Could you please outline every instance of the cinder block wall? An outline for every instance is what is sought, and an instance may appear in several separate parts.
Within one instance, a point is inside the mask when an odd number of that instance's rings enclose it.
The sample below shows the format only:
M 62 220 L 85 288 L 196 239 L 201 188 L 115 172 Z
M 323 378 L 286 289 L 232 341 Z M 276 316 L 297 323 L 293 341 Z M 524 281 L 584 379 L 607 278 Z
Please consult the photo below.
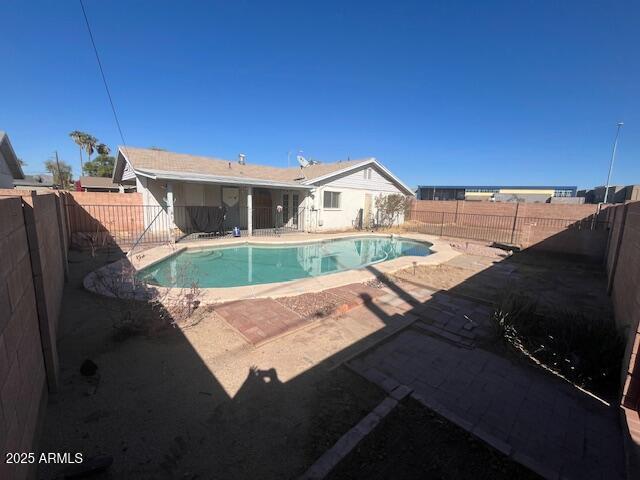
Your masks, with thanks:
M 623 404 L 636 410 L 640 408 L 640 360 L 639 356 L 640 338 L 640 202 L 634 202 L 622 207 L 616 207 L 619 211 L 620 217 L 626 213 L 624 221 L 620 227 L 621 233 L 618 243 L 612 243 L 608 257 L 614 263 L 609 266 L 611 277 L 611 294 L 617 325 L 626 332 L 628 340 L 625 356 L 625 362 L 628 366 L 624 381 Z
M 41 336 L 42 349 L 44 354 L 49 389 L 53 391 L 57 390 L 58 376 L 58 358 L 56 341 L 58 328 L 58 321 L 62 300 L 65 272 L 61 230 L 61 221 L 57 203 L 59 198 L 54 194 L 33 196 L 23 210 L 28 235 L 33 277 Z
M 633 478 L 640 473 L 640 202 L 633 202 L 621 205 L 609 209 L 608 216 L 612 226 L 606 258 L 606 267 L 609 279 L 608 285 L 614 309 L 616 323 L 626 336 L 627 342 L 623 360 L 621 404 L 623 417 L 623 423 L 626 427 L 629 478 Z
M 120 193 L 98 192 L 65 192 L 65 194 L 78 204 L 81 205 L 142 205 L 142 193 Z
M 513 217 L 517 211 L 518 217 L 528 217 L 578 220 L 594 214 L 598 211 L 598 206 L 593 204 L 568 205 L 564 204 L 547 204 L 503 202 L 459 201 L 448 201 L 414 200 L 412 209 L 416 211 L 447 212 L 451 213 L 483 215 L 506 216 Z
M 109 244 L 113 241 L 117 244 L 128 243 L 139 236 L 144 230 L 145 211 L 142 205 L 142 193 L 74 192 L 65 192 L 62 196 L 66 205 L 65 209 L 68 219 L 70 242 L 77 246 L 86 247 L 89 238 L 99 245 Z
M 476 238 L 472 235 L 479 232 L 484 239 L 498 241 L 510 240 L 521 247 L 553 252 L 581 255 L 597 260 L 601 259 L 607 245 L 608 233 L 603 224 L 598 224 L 596 229 L 575 228 L 574 223 L 583 220 L 606 220 L 604 212 L 598 213 L 598 205 L 537 204 L 529 203 L 454 201 L 440 201 L 421 200 L 413 202 L 408 220 L 445 223 L 444 233 L 453 232 L 463 237 L 466 231 L 470 233 L 469 238 Z M 442 218 L 437 217 L 439 213 L 443 213 Z
M 33 451 L 39 425 L 44 411 L 47 392 L 45 373 L 45 364 L 41 344 L 39 324 L 27 234 L 20 197 L 0 199 L 0 250 L 2 257 L 0 264 L 0 452 L 26 452 Z M 25 478 L 28 474 L 28 465 L 9 465 L 0 460 L 0 478 L 13 479 Z

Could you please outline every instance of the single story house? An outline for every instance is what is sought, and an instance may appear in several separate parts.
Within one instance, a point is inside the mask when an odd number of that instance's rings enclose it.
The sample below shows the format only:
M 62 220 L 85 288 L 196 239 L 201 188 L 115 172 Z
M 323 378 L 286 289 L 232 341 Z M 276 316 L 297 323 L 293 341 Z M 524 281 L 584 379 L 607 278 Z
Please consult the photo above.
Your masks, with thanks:
M 4 132 L 0 130 L 0 188 L 7 189 L 14 189 L 14 180 L 19 180 L 24 178 L 24 174 L 19 161 L 11 144 L 8 135 Z
M 135 185 L 125 185 L 114 183 L 110 177 L 82 176 L 76 183 L 76 187 L 78 191 L 91 192 L 118 192 L 122 193 L 135 192 Z
M 396 194 L 413 195 L 412 190 L 397 177 L 374 158 L 368 158 L 327 163 L 302 162 L 305 166 L 286 168 L 252 164 L 242 155 L 235 161 L 127 146 L 119 147 L 113 173 L 112 181 L 117 184 L 134 185 L 143 198 L 143 205 L 162 207 L 160 223 L 168 222 L 171 228 L 187 233 L 193 233 L 195 207 L 223 207 L 225 214 L 223 229 L 228 230 L 236 226 L 252 235 L 263 229 L 283 228 L 304 231 L 336 230 L 354 228 L 360 221 L 366 226 L 375 216 L 375 198 L 380 195 Z M 149 227 L 152 221 L 150 212 L 145 214 L 145 226 Z
M 54 184 L 54 179 L 53 175 L 47 174 L 34 174 L 32 175 L 24 175 L 22 179 L 17 179 L 13 181 L 13 186 L 17 189 L 22 189 L 33 190 L 39 192 L 47 192 L 57 188 L 58 186 Z

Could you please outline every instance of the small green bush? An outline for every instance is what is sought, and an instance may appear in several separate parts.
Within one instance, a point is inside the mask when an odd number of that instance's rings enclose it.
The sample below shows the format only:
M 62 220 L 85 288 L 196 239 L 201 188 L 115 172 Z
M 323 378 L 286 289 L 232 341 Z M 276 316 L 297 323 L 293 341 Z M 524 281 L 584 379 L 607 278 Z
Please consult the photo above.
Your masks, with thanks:
M 617 386 L 624 348 L 624 341 L 611 318 L 590 318 L 579 312 L 567 311 L 557 311 L 550 314 L 540 315 L 535 301 L 525 296 L 512 294 L 504 297 L 493 312 L 492 321 L 496 337 L 534 358 L 554 371 L 564 376 L 580 386 L 600 391 L 610 391 Z

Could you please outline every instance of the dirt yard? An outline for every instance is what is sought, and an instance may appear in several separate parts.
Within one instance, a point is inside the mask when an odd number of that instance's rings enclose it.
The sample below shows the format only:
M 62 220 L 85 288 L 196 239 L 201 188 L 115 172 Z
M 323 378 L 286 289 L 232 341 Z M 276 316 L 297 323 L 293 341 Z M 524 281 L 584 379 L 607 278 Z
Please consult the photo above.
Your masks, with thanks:
M 409 268 L 397 273 L 396 278 L 438 290 L 444 290 L 484 302 L 495 302 L 508 292 L 516 291 L 536 299 L 542 309 L 577 310 L 593 316 L 612 316 L 610 302 L 606 294 L 606 278 L 600 266 L 558 256 L 524 252 L 505 255 L 503 251 L 474 243 L 469 243 L 469 252 L 441 265 Z M 463 251 L 464 244 L 458 243 L 458 248 Z
M 300 316 L 312 320 L 306 327 L 255 347 L 212 306 L 197 309 L 189 328 L 152 329 L 149 335 L 114 335 L 114 320 L 123 314 L 118 302 L 84 291 L 81 281 L 86 274 L 107 263 L 117 260 L 122 253 L 101 254 L 96 258 L 76 252 L 70 253 L 70 282 L 66 285 L 60 324 L 59 348 L 62 382 L 60 392 L 50 397 L 40 450 L 82 452 L 87 457 L 109 454 L 114 460 L 108 472 L 94 478 L 199 478 L 269 479 L 296 478 L 385 397 L 383 390 L 339 364 L 411 325 L 416 318 L 405 314 L 424 301 L 436 306 L 433 289 L 450 289 L 462 303 L 464 295 L 490 301 L 510 286 L 528 290 L 549 304 L 576 305 L 606 314 L 608 302 L 601 302 L 602 277 L 597 269 L 573 264 L 549 263 L 520 254 L 505 258 L 480 249 L 437 267 L 409 269 L 400 274 L 404 282 L 381 281 L 358 287 L 364 292 L 361 305 L 344 315 L 332 314 L 342 290 L 274 301 Z M 373 465 L 364 478 L 384 478 L 391 471 L 407 479 L 426 471 L 432 478 L 508 478 L 509 474 L 529 478 L 522 470 L 424 409 L 421 413 L 409 408 L 401 409 L 336 470 L 333 478 L 363 478 L 359 473 L 366 463 Z M 79 366 L 89 358 L 99 367 L 95 376 L 82 376 Z M 62 467 L 41 466 L 40 478 L 51 479 L 63 473 Z M 419 443 L 429 440 L 433 454 L 423 455 Z M 472 469 L 457 464 L 455 458 L 469 458 Z M 159 314 L 135 309 L 128 316 Z M 396 471 L 396 456 L 409 463 Z M 478 309 L 488 306 L 466 302 Z
M 253 357 L 246 360 L 258 364 L 238 367 L 244 372 L 232 388 L 229 380 L 214 374 L 216 362 L 234 361 L 249 349 L 241 340 L 227 341 L 235 334 L 204 309 L 200 314 L 205 316 L 199 324 L 185 332 L 175 328 L 154 336 L 136 336 L 120 341 L 113 340 L 112 321 L 105 300 L 83 290 L 80 282 L 87 272 L 116 257 L 103 255 L 94 260 L 72 252 L 71 278 L 65 292 L 59 347 L 63 382 L 60 393 L 51 397 L 41 445 L 42 451 L 81 451 L 87 457 L 95 455 L 112 455 L 114 462 L 108 473 L 94 478 L 212 478 L 290 478 L 300 474 L 347 430 L 355 424 L 381 400 L 383 393 L 370 383 L 345 369 L 331 371 L 317 364 L 294 378 L 282 378 L 278 368 L 268 368 L 270 361 Z M 87 357 L 98 365 L 97 377 L 82 377 L 79 367 Z M 40 478 L 53 478 L 64 469 L 51 466 L 41 468 Z M 194 337 L 200 337 L 202 348 L 196 349 L 192 343 Z

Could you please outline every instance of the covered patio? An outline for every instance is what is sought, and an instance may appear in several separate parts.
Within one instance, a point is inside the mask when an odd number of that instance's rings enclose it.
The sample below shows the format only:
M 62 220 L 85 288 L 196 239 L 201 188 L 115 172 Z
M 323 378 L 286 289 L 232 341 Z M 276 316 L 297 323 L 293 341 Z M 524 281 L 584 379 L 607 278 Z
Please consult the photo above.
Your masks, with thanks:
M 250 180 L 235 182 L 226 177 L 222 182 L 212 178 L 208 175 L 160 173 L 150 177 L 137 179 L 146 186 L 143 192 L 148 196 L 144 200 L 145 205 L 156 204 L 165 208 L 156 213 L 151 210 L 145 217 L 145 226 L 151 229 L 168 228 L 175 239 L 196 239 L 200 237 L 223 236 L 233 231 L 235 227 L 239 228 L 242 235 L 250 236 L 278 234 L 290 232 L 299 232 L 307 230 L 305 211 L 309 188 L 295 184 Z

